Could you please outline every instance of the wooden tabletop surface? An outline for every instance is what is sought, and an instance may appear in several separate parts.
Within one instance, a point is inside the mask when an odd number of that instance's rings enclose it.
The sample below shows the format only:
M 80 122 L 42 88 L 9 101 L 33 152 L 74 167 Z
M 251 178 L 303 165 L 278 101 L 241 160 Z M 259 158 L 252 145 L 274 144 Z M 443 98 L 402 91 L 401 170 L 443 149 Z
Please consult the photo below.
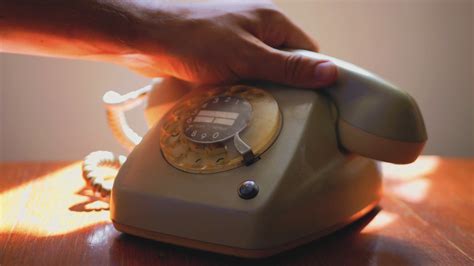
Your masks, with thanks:
M 358 221 L 333 234 L 298 248 L 264 260 L 247 260 L 173 246 L 122 234 L 116 231 L 109 220 L 108 205 L 85 188 L 81 177 L 80 162 L 28 162 L 0 164 L 0 265 L 159 265 L 240 265 L 244 264 L 293 265 L 331 265 L 335 264 L 358 265 L 418 265 L 422 264 L 457 265 L 474 265 L 474 159 L 453 159 L 425 155 L 411 165 L 401 166 L 383 164 L 385 193 L 379 207 Z

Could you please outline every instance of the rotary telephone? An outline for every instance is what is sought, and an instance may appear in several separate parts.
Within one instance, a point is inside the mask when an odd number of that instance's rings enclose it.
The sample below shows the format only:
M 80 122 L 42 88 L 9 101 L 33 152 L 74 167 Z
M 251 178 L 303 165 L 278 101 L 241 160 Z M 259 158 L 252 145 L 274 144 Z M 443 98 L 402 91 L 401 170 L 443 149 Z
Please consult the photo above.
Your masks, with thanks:
M 94 152 L 85 159 L 83 167 L 84 177 L 89 184 L 105 196 L 110 195 L 111 218 L 116 229 L 126 233 L 177 245 L 236 256 L 255 258 L 270 256 L 308 242 L 341 228 L 370 211 L 378 203 L 382 192 L 381 173 L 376 160 L 402 164 L 413 162 L 420 153 L 427 139 L 423 118 L 414 100 L 408 94 L 365 70 L 343 61 L 313 52 L 296 50 L 301 55 L 334 62 L 338 68 L 338 80 L 334 85 L 322 90 L 304 90 L 265 82 L 201 87 L 174 79 L 166 79 L 125 95 L 109 92 L 104 96 L 109 123 L 116 137 L 124 146 L 132 151 L 126 160 L 107 152 Z M 151 128 L 143 139 L 127 125 L 124 112 L 147 100 L 148 104 L 145 114 Z M 99 175 L 98 168 L 105 166 L 120 168 L 114 181 Z

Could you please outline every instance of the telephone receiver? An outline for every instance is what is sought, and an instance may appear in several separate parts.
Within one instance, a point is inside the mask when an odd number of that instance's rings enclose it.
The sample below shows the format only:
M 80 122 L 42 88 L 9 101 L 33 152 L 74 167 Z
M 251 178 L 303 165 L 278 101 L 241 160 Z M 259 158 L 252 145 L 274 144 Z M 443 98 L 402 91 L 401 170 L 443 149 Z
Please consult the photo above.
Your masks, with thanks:
M 132 151 L 126 161 L 104 152 L 86 157 L 84 177 L 104 194 L 111 190 L 111 217 L 116 229 L 123 232 L 172 244 L 241 257 L 258 258 L 270 256 L 308 242 L 334 231 L 361 217 L 375 207 L 382 194 L 381 174 L 377 160 L 400 164 L 412 163 L 421 152 L 427 140 L 427 134 L 421 113 L 414 99 L 406 93 L 379 77 L 357 66 L 322 54 L 301 50 L 291 52 L 320 60 L 330 60 L 338 66 L 338 80 L 331 86 L 318 90 L 301 89 L 265 82 L 250 82 L 219 86 L 201 86 L 169 78 L 124 95 L 113 92 L 104 94 L 108 120 L 115 136 L 123 146 Z M 146 101 L 148 102 L 145 114 L 150 129 L 143 139 L 128 126 L 124 112 Z M 114 162 L 120 169 L 113 186 L 101 187 L 100 179 L 93 176 L 95 166 Z
M 427 134 L 421 113 L 415 101 L 410 95 L 375 75 L 357 66 L 329 56 L 302 50 L 297 50 L 293 52 L 320 60 L 330 60 L 338 66 L 338 79 L 336 83 L 320 91 L 330 96 L 337 109 L 338 115 L 337 130 L 340 146 L 346 150 L 372 159 L 399 164 L 405 164 L 413 162 L 421 152 L 427 140 Z M 150 92 L 146 116 L 150 128 L 160 119 L 162 114 L 181 98 L 197 89 L 196 85 L 173 79 L 159 80 L 154 89 L 152 84 L 139 90 L 122 96 L 130 102 L 126 106 L 121 105 L 119 110 L 129 110 L 137 105 L 138 101 L 131 104 L 134 100 L 143 100 L 145 95 Z M 133 148 L 140 140 L 137 134 L 124 123 L 123 114 L 117 120 L 118 127 L 121 131 L 114 131 L 115 135 L 127 149 Z M 109 106 L 124 100 L 111 100 L 111 91 L 104 96 L 104 100 Z

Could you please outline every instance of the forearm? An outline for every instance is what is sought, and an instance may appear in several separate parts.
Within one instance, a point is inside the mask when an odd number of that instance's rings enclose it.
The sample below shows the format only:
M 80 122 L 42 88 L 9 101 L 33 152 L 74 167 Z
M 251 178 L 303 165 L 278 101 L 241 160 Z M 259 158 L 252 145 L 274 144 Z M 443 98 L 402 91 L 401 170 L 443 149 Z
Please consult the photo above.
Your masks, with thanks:
M 143 10 L 153 10 L 153 16 L 162 16 L 164 20 L 168 15 L 166 11 L 161 11 L 156 5 L 152 8 L 143 3 L 131 1 L 95 0 L 50 0 L 46 1 L 28 0 L 2 0 L 0 11 L 0 51 L 6 52 L 91 59 L 113 61 L 119 54 L 131 54 L 135 43 L 140 41 L 140 30 L 141 16 L 151 15 L 143 12 Z M 155 34 L 159 35 L 160 31 L 158 28 Z M 163 36 L 166 30 L 163 26 Z
M 192 82 L 209 84 L 234 82 L 240 80 L 264 80 L 310 88 L 321 87 L 331 83 L 337 75 L 336 66 L 323 60 L 316 60 L 283 50 L 285 48 L 302 49 L 318 51 L 317 44 L 268 0 L 256 1 L 223 0 L 191 2 L 150 0 L 0 0 L 0 52 L 8 52 L 106 61 L 124 66 L 143 75 L 152 77 L 163 76 L 171 76 Z

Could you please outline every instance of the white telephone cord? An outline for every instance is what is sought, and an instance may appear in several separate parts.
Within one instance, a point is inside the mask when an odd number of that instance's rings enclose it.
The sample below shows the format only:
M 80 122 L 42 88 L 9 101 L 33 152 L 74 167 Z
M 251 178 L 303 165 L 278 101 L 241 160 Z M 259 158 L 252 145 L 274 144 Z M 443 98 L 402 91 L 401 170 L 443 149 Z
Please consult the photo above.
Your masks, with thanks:
M 128 124 L 124 113 L 129 110 L 143 103 L 152 89 L 152 84 L 123 95 L 113 91 L 107 92 L 103 97 L 106 109 L 107 121 L 116 139 L 130 152 L 142 139 Z M 105 170 L 110 169 L 118 171 L 127 158 L 124 156 L 115 156 L 112 152 L 104 151 L 94 151 L 85 157 L 82 166 L 82 175 L 87 184 L 93 191 L 98 193 L 105 198 L 110 196 L 111 191 L 115 175 L 111 176 L 110 171 Z

